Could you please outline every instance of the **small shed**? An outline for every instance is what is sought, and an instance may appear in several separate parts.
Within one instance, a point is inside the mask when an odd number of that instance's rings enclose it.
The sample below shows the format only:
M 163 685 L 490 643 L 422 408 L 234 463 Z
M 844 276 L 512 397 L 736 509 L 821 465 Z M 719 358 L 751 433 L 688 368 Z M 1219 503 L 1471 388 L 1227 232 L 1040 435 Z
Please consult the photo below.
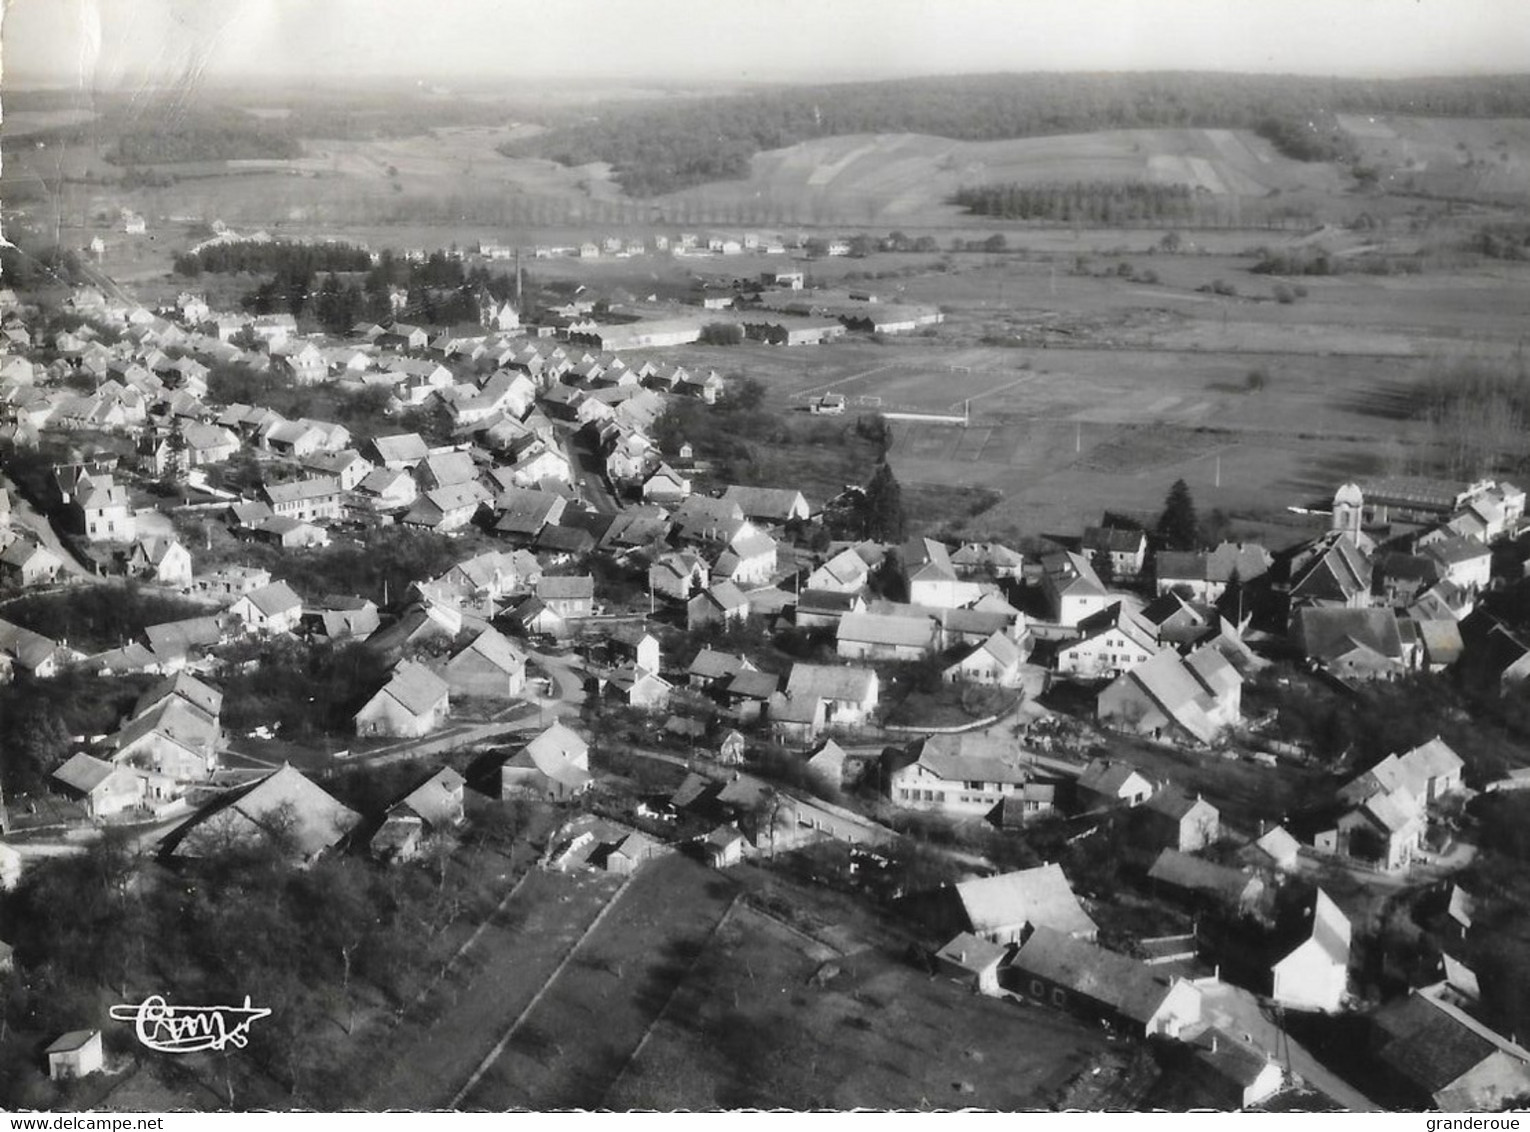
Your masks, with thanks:
M 100 1030 L 81 1030 L 65 1033 L 46 1048 L 50 1078 L 56 1081 L 82 1077 L 102 1070 L 104 1063 L 102 1036 Z
M 937 969 L 942 973 L 972 986 L 982 994 L 1000 995 L 999 970 L 1010 953 L 1010 948 L 987 940 L 968 932 L 963 932 L 941 947 L 935 955 Z

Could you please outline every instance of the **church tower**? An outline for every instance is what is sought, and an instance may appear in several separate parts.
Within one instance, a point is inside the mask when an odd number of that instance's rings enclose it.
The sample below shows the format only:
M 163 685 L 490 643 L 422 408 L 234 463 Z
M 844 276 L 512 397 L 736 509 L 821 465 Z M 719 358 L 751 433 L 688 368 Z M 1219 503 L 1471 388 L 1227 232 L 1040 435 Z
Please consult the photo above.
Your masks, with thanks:
M 1345 533 L 1358 540 L 1361 534 L 1364 504 L 1363 495 L 1358 485 L 1349 481 L 1339 488 L 1333 499 L 1330 531 L 1334 533 Z

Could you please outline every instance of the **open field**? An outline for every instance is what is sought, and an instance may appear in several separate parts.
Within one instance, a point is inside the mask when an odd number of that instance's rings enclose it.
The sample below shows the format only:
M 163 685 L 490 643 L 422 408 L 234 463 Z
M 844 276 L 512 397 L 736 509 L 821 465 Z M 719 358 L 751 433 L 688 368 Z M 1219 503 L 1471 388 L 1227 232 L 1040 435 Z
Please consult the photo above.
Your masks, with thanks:
M 818 986 L 811 981 L 823 962 L 823 951 L 776 921 L 742 906 L 706 948 L 641 1050 L 605 1099 L 612 1108 L 704 1109 L 741 1107 L 946 1109 L 972 1106 L 1008 1110 L 1046 1108 L 1067 1081 L 1110 1047 L 1103 1033 L 1058 1013 L 981 997 L 878 950 L 868 949 L 831 961 L 837 973 L 825 967 Z
M 797 217 L 900 224 L 939 222 L 961 211 L 946 202 L 957 188 L 984 184 L 1106 181 L 1185 185 L 1204 198 L 1208 215 L 1231 215 L 1231 210 L 1214 202 L 1221 198 L 1341 192 L 1350 178 L 1331 165 L 1295 161 L 1278 154 L 1269 143 L 1247 131 L 1196 129 L 1123 130 L 981 142 L 909 134 L 845 135 L 813 140 L 755 155 L 747 180 L 714 183 L 659 199 L 667 209 L 691 207 L 770 207 Z
M 1364 164 L 1377 168 L 1380 183 L 1390 189 L 1468 198 L 1524 196 L 1530 189 L 1530 121 L 1523 119 L 1460 119 L 1340 114 L 1339 125 L 1357 144 Z
M 399 1027 L 381 1041 L 374 1057 L 367 1062 L 365 1095 L 360 1105 L 369 1109 L 405 1108 L 419 1110 L 444 1106 L 507 1026 L 537 994 L 568 951 L 609 900 L 616 885 L 615 879 L 592 873 L 573 876 L 533 869 L 502 914 L 495 918 L 473 946 L 457 976 L 437 988 L 426 1001 L 406 1013 Z
M 499 1057 L 463 1100 L 460 1107 L 471 1110 L 594 1108 L 606 1106 L 606 1090 L 619 1075 L 739 891 L 724 875 L 678 854 L 642 866 L 610 912 L 583 941 L 543 997 L 523 1019 Z

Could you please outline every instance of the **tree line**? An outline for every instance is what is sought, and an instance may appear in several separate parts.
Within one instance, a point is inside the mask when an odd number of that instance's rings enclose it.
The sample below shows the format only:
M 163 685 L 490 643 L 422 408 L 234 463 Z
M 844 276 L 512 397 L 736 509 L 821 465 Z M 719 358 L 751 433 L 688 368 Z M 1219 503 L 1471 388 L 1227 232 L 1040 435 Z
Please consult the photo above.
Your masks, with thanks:
M 1197 73 L 1141 73 L 1137 74 L 1013 74 L 798 86 L 721 98 L 671 99 L 607 105 L 583 121 L 553 128 L 537 137 L 503 144 L 501 153 L 548 158 L 569 165 L 608 161 L 629 196 L 653 196 L 713 181 L 745 177 L 755 153 L 817 138 L 856 133 L 911 132 L 965 140 L 991 140 L 1113 129 L 1182 127 L 1254 129 L 1300 161 L 1344 159 L 1347 150 L 1332 125 L 1334 112 L 1476 117 L 1530 115 L 1530 76 L 1381 80 Z
M 999 183 L 959 188 L 949 201 L 976 215 L 1025 220 L 1077 221 L 1108 224 L 1137 220 L 1170 221 L 1186 219 L 1193 215 L 1191 188 L 1182 184 L 1155 184 L 1137 181 L 1121 182 L 1095 181 L 1087 182 L 1031 184 Z

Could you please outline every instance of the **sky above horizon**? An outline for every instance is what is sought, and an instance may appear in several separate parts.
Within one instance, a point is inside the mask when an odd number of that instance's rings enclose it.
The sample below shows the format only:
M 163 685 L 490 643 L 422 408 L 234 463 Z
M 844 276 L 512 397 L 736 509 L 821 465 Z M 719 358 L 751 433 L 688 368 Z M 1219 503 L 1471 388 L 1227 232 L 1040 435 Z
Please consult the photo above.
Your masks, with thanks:
M 1504 73 L 1530 71 L 1530 4 L 1523 0 L 755 0 L 743 4 L 710 0 L 6 0 L 1 35 L 5 86 L 60 85 L 107 89 L 143 83 L 260 79 L 342 82 L 347 78 L 428 77 L 443 81 L 578 79 L 755 82 L 850 79 L 992 71 L 1211 70 L 1374 76 Z

